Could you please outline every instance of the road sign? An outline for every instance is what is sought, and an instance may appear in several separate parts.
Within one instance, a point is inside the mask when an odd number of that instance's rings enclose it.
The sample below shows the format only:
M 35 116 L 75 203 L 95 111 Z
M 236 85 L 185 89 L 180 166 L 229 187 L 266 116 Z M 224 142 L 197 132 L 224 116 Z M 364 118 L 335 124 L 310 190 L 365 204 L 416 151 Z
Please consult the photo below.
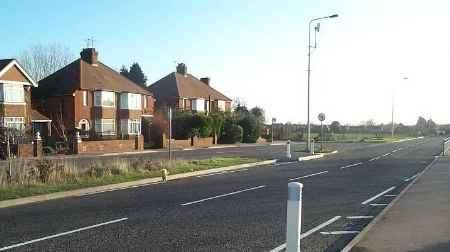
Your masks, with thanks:
M 321 120 L 321 122 L 325 120 L 325 114 L 323 113 L 319 113 L 318 118 L 320 122 Z

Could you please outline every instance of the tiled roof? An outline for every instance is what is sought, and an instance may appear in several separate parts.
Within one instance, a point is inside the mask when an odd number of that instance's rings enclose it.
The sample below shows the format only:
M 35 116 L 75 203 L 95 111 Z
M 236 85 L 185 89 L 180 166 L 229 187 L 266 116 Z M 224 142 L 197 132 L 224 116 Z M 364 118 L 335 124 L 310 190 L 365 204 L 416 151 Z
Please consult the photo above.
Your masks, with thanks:
M 50 119 L 42 114 L 38 111 L 34 109 L 31 109 L 31 120 L 34 121 L 51 121 Z
M 0 59 L 0 71 L 5 67 L 12 61 L 15 59 Z
M 97 90 L 108 90 L 118 92 L 126 92 L 139 93 L 148 95 L 152 95 L 149 91 L 121 75 L 121 74 L 100 62 L 95 65 L 90 64 L 81 59 L 78 59 L 47 77 L 39 82 L 39 87 L 33 90 L 33 97 L 71 95 L 73 91 L 78 89 Z
M 231 99 L 227 97 L 215 89 L 208 85 L 204 83 L 195 77 L 189 74 L 185 76 L 176 72 L 173 72 L 153 84 L 149 87 L 152 92 L 157 98 L 161 99 L 170 97 L 185 98 L 200 98 L 218 100 L 222 100 L 231 101 Z

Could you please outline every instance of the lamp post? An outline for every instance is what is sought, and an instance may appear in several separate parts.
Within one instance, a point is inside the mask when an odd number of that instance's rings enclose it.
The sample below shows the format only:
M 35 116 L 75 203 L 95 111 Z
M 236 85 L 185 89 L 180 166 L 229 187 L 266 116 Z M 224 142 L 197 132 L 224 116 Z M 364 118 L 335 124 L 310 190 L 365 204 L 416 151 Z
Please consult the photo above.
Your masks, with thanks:
M 337 18 L 339 14 L 335 14 L 329 16 L 321 17 L 310 20 L 308 30 L 308 56 L 307 85 L 307 146 L 306 144 L 307 150 L 305 151 L 309 152 L 310 150 L 311 135 L 310 132 L 310 70 L 311 46 L 311 24 L 316 21 L 323 19 L 333 18 Z M 319 23 L 315 28 L 315 33 L 319 32 L 320 27 Z M 316 47 L 316 43 L 314 47 L 315 49 Z
M 271 141 L 272 139 L 272 145 L 274 142 L 274 123 L 276 122 L 276 118 L 272 118 L 271 134 L 271 139 L 272 137 Z

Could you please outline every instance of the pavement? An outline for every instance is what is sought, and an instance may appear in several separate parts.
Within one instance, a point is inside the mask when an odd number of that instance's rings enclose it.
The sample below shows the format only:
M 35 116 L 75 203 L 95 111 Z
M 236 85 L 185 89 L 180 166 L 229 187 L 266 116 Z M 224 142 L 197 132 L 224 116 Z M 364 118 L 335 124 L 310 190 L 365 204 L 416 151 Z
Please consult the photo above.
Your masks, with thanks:
M 438 252 L 450 251 L 450 157 L 440 157 L 418 178 L 392 206 L 368 231 L 351 251 L 358 252 L 385 251 L 428 251 Z
M 205 176 L 196 176 L 160 184 L 140 187 L 0 209 L 0 251 L 270 251 L 285 243 L 287 184 L 292 181 L 298 181 L 304 184 L 302 251 L 340 251 L 377 215 L 393 200 L 392 195 L 396 195 L 412 182 L 410 178 L 423 171 L 434 159 L 441 149 L 439 138 L 426 138 L 397 143 L 379 144 L 351 144 L 339 146 L 338 153 L 315 160 L 281 163 L 255 168 L 248 168 Z M 255 147 L 251 151 L 244 148 L 231 148 L 235 153 L 229 155 L 245 154 L 275 156 L 277 146 Z M 279 156 L 283 153 L 283 146 L 278 146 Z M 189 157 L 196 158 L 194 150 Z M 208 154 L 200 151 L 200 156 Z

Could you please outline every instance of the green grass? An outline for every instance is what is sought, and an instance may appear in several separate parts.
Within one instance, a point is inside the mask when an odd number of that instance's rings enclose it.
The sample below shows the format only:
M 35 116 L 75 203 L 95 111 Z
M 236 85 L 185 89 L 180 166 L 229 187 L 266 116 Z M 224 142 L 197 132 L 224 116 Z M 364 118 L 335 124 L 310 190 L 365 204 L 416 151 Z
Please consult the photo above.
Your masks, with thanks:
M 61 183 L 53 183 L 45 184 L 41 183 L 21 184 L 14 184 L 0 185 L 0 201 L 5 200 L 37 195 L 47 194 L 51 193 L 78 189 L 132 181 L 148 178 L 160 177 L 160 173 L 159 170 L 150 171 L 140 170 L 133 170 L 118 174 L 114 174 L 98 177 L 84 176 L 69 176 Z M 177 174 L 203 170 L 255 162 L 260 161 L 253 158 L 229 157 L 222 157 L 220 158 L 213 158 L 201 160 L 184 161 L 176 161 L 167 168 L 170 174 Z

